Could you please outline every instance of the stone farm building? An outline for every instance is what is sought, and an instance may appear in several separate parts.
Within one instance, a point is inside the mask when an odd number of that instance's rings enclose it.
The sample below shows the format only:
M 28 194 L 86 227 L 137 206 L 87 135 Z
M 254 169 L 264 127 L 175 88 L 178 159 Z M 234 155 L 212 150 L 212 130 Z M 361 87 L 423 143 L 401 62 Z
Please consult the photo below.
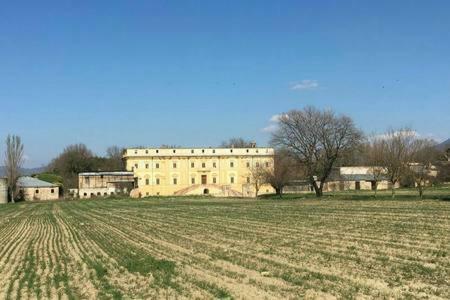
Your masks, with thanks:
M 324 185 L 323 191 L 325 192 L 351 190 L 382 190 L 391 189 L 391 184 L 384 172 L 381 168 L 377 167 L 353 166 L 355 167 L 341 167 L 331 174 L 329 179 Z M 374 171 L 378 169 L 378 172 Z M 399 187 L 397 184 L 395 187 Z
M 59 199 L 59 187 L 58 185 L 43 181 L 36 178 L 30 177 L 25 176 L 18 179 L 17 185 L 19 189 L 20 196 L 26 201 L 54 200 Z
M 273 168 L 274 158 L 274 148 L 248 148 L 190 148 L 158 149 L 154 148 L 140 149 L 127 149 L 123 156 L 126 163 L 126 169 L 134 173 L 137 192 L 140 197 L 159 195 L 163 196 L 176 195 L 201 195 L 251 197 L 255 195 L 255 186 L 252 178 L 252 171 L 260 167 Z M 266 184 L 259 189 L 259 194 L 274 193 L 273 187 Z
M 78 196 L 81 198 L 88 198 L 105 196 L 120 195 L 128 195 L 134 187 L 134 176 L 133 172 L 91 172 L 87 173 L 80 173 L 78 177 L 79 188 L 78 189 Z

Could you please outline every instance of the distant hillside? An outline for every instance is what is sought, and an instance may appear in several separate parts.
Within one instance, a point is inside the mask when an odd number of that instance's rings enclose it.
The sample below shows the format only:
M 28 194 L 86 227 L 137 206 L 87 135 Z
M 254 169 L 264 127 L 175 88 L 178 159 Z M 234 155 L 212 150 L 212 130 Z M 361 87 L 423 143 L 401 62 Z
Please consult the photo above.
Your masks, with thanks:
M 450 139 L 447 139 L 447 140 L 441 143 L 436 146 L 439 150 L 445 150 L 449 148 L 450 148 Z
M 45 171 L 45 167 L 41 167 L 39 168 L 22 168 L 21 170 L 21 174 L 24 175 L 31 175 L 41 173 Z M 0 177 L 5 176 L 6 172 L 5 173 L 5 168 L 4 166 L 0 166 Z

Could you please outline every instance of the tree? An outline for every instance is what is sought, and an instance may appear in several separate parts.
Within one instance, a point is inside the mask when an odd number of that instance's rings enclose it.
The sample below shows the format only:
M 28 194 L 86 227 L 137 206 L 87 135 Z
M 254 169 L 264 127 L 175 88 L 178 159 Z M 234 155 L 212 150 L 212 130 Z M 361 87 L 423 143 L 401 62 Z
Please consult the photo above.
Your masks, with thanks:
M 386 170 L 383 166 L 384 164 L 385 145 L 384 141 L 379 139 L 375 137 L 370 140 L 368 144 L 366 144 L 365 157 L 365 164 L 368 166 L 370 171 L 374 178 L 375 187 L 374 188 L 374 196 L 377 197 L 377 193 L 379 181 L 385 176 Z
M 255 190 L 255 196 L 257 199 L 259 191 L 262 185 L 266 183 L 267 168 L 264 167 L 261 163 L 257 162 L 256 162 L 254 166 L 251 166 L 250 171 L 250 182 L 253 186 Z
M 426 184 L 435 178 L 438 174 L 433 174 L 433 170 L 434 164 L 438 159 L 440 154 L 436 148 L 436 144 L 434 141 L 426 139 L 417 139 L 412 143 L 412 147 L 411 152 L 412 160 L 409 164 L 409 168 L 410 174 L 413 179 L 418 192 L 421 199 L 423 198 L 424 191 Z
M 274 157 L 274 168 L 266 170 L 265 181 L 271 185 L 275 190 L 277 195 L 282 196 L 283 192 L 283 188 L 294 178 L 294 174 L 296 173 L 301 169 L 296 167 L 296 163 L 291 154 L 286 150 L 282 149 L 276 151 Z
M 323 186 L 329 176 L 336 161 L 343 156 L 346 151 L 350 151 L 356 147 L 360 142 L 362 138 L 362 133 L 355 126 L 351 118 L 344 116 L 337 116 L 333 111 L 329 110 L 321 111 L 313 107 L 307 107 L 302 110 L 292 110 L 282 115 L 279 119 L 277 130 L 273 133 L 272 140 L 273 144 L 287 149 L 293 153 L 298 163 L 304 166 L 307 178 L 314 189 L 317 197 L 323 196 Z
M 78 173 L 85 172 L 96 171 L 99 163 L 95 161 L 93 152 L 87 148 L 87 146 L 83 144 L 75 144 L 67 146 L 59 156 L 52 160 L 47 169 L 51 172 L 55 173 L 62 176 L 64 180 L 64 185 L 69 188 L 76 188 L 78 185 Z
M 409 173 L 409 168 L 408 163 L 412 161 L 414 145 L 416 138 L 415 132 L 408 128 L 403 128 L 399 130 L 389 129 L 380 139 L 383 149 L 383 158 L 382 162 L 383 166 L 386 170 L 386 174 L 391 184 L 392 198 L 395 198 L 395 184 L 399 182 L 402 177 Z
M 119 171 L 124 169 L 125 168 L 123 159 L 123 155 L 124 149 L 117 146 L 111 146 L 107 148 L 106 152 L 108 161 L 107 162 L 107 166 L 109 171 Z
M 230 138 L 230 139 L 221 143 L 220 147 L 227 148 L 248 148 L 252 147 L 256 145 L 254 142 L 246 140 L 240 137 L 233 137 L 235 138 Z
M 16 135 L 8 135 L 6 140 L 5 163 L 6 173 L 8 184 L 8 188 L 11 202 L 15 202 L 15 199 L 18 194 L 17 182 L 19 178 L 20 174 L 20 170 L 23 164 L 24 160 L 24 145 L 23 145 L 20 137 Z

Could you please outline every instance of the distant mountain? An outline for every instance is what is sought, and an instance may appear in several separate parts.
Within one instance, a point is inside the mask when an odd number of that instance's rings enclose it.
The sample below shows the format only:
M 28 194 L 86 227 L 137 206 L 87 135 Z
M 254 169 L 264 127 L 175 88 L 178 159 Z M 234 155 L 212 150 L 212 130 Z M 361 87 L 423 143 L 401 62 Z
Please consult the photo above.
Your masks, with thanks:
M 31 175 L 41 173 L 44 171 L 45 171 L 45 167 L 41 167 L 39 168 L 22 168 L 20 172 L 23 175 Z M 6 172 L 5 168 L 4 166 L 0 166 L 0 177 L 5 176 Z
M 449 148 L 450 148 L 450 139 L 447 139 L 447 140 L 441 143 L 436 146 L 439 150 L 445 150 Z

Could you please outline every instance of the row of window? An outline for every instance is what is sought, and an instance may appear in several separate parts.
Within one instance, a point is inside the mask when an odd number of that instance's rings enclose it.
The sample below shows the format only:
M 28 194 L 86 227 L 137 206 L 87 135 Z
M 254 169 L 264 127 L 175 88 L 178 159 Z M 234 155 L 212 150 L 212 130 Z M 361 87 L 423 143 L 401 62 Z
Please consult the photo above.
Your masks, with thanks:
M 172 183 L 173 185 L 177 185 L 178 183 L 178 179 L 176 178 L 172 178 Z M 161 182 L 160 178 L 156 178 L 155 180 L 155 184 L 160 186 Z M 230 177 L 229 183 L 232 184 L 236 183 L 235 182 L 235 178 L 234 177 Z M 191 179 L 191 184 L 196 184 L 196 180 L 193 176 Z M 146 178 L 148 179 L 145 179 L 145 185 L 150 185 L 150 179 Z M 212 178 L 212 183 L 215 184 L 217 183 L 217 178 L 215 177 Z M 247 179 L 247 183 L 250 183 L 250 179 L 249 176 Z M 202 184 L 206 184 L 208 183 L 202 180 L 203 181 Z
M 234 162 L 230 162 L 229 166 L 233 169 L 235 165 Z M 155 166 L 156 170 L 160 168 L 160 164 L 156 162 Z M 177 168 L 177 163 L 175 162 L 172 163 L 172 168 Z M 206 168 L 206 163 L 202 161 L 201 166 L 202 168 Z M 138 169 L 139 165 L 136 163 L 135 163 L 133 168 L 131 169 Z M 216 162 L 213 162 L 212 165 L 213 168 L 217 168 L 217 166 Z M 144 165 L 146 169 L 149 169 L 150 165 L 148 163 Z M 265 162 L 265 167 L 267 167 L 267 169 L 270 165 L 269 162 Z M 193 162 L 191 162 L 191 168 L 195 168 L 195 163 Z M 246 165 L 247 168 L 250 168 L 250 162 L 247 162 Z M 257 162 L 255 164 L 256 167 L 259 167 L 261 163 Z
M 172 149 L 172 153 L 176 154 L 177 153 L 177 149 Z M 216 149 L 210 149 L 213 154 L 217 153 L 216 152 Z M 191 154 L 192 154 L 196 153 L 195 149 L 191 149 Z M 149 154 L 149 150 L 147 148 L 145 151 L 145 154 Z M 159 154 L 159 149 L 155 149 L 155 153 L 158 154 Z M 205 153 L 205 149 L 200 149 L 201 153 Z M 229 151 L 232 154 L 234 149 L 230 148 Z M 246 153 L 250 153 L 250 149 L 246 149 Z M 255 149 L 255 153 L 259 153 L 259 149 Z M 138 150 L 134 150 L 134 153 L 137 154 L 138 154 Z M 266 149 L 266 153 L 268 153 L 268 149 Z

